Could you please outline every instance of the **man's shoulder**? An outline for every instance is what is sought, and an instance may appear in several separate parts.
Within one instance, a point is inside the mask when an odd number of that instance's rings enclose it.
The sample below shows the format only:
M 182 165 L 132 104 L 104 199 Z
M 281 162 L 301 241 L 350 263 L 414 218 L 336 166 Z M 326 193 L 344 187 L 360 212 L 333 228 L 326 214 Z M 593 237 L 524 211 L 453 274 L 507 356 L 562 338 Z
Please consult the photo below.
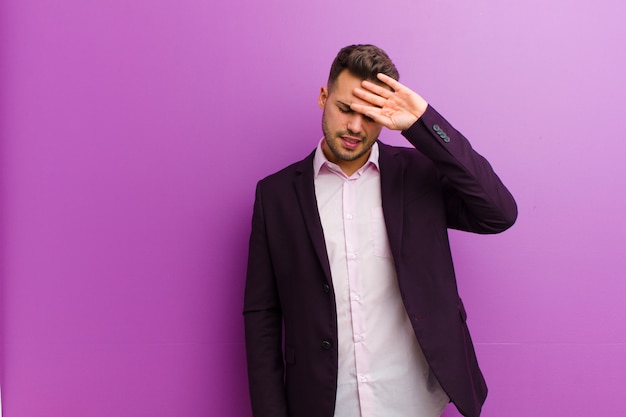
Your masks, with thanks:
M 409 152 L 416 149 L 404 146 L 393 145 L 387 144 L 383 142 L 380 140 L 377 141 L 379 147 L 379 151 L 384 153 L 386 152 L 392 154 L 397 154 L 407 152 Z
M 278 184 L 283 183 L 286 181 L 292 181 L 295 176 L 299 175 L 307 170 L 313 170 L 313 158 L 315 151 L 314 151 L 303 159 L 295 162 L 263 178 L 259 182 L 259 184 Z
M 415 164 L 426 165 L 431 166 L 431 161 L 419 151 L 413 147 L 405 146 L 390 145 L 379 141 L 380 158 L 394 158 L 395 161 L 400 161 L 404 164 L 410 165 Z

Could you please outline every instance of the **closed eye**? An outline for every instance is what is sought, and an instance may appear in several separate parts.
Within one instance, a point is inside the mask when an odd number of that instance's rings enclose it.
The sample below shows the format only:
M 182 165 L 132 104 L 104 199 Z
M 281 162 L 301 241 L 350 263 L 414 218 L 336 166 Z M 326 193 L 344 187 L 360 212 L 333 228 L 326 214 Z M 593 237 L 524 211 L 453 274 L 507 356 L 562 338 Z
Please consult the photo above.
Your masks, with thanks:
M 340 112 L 346 114 L 350 114 L 355 113 L 355 111 L 351 109 L 350 105 L 342 102 L 338 102 L 337 106 Z M 364 119 L 370 122 L 374 122 L 374 121 L 371 117 L 364 115 L 363 114 Z
M 339 111 L 342 113 L 353 113 L 353 110 L 351 108 L 347 107 L 338 106 Z
M 344 102 L 338 101 L 337 100 L 336 104 L 341 113 L 352 113 L 354 112 L 351 108 L 349 104 Z

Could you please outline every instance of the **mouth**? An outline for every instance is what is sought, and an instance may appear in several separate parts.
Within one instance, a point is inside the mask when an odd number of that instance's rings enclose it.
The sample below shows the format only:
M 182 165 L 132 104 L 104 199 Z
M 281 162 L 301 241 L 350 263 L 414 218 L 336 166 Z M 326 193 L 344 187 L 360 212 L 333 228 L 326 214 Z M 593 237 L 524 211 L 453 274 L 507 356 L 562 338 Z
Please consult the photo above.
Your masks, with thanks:
M 359 146 L 362 141 L 362 140 L 356 137 L 350 136 L 341 136 L 341 140 L 342 140 L 344 146 L 349 149 L 355 149 Z

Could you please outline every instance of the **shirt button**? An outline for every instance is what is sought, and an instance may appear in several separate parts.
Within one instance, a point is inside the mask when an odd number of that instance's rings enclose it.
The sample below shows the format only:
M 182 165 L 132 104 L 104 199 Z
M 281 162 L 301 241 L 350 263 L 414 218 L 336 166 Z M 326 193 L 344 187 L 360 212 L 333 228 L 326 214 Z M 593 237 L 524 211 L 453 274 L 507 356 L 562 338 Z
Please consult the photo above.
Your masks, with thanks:
M 366 382 L 367 380 L 366 376 L 360 376 L 360 381 L 362 382 Z
M 327 284 L 326 283 L 323 287 L 324 294 L 325 293 L 329 293 L 330 291 L 330 286 Z
M 349 259 L 354 259 L 356 258 L 356 254 L 354 253 L 349 253 L 348 256 Z
M 359 296 L 361 295 L 356 294 L 353 296 L 354 300 L 359 301 L 361 297 Z
M 325 340 L 322 343 L 322 348 L 325 350 L 329 350 L 331 347 L 332 346 L 330 342 Z
M 349 220 L 353 219 L 353 215 L 352 214 L 348 214 L 347 213 L 346 218 Z

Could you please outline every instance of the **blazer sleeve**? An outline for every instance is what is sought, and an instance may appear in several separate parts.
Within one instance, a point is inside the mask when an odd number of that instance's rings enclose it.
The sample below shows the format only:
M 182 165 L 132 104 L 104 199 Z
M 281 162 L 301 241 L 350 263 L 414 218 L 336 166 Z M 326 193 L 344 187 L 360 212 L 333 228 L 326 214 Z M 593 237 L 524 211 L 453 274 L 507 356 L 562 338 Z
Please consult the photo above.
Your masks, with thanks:
M 417 149 L 433 162 L 440 173 L 444 194 L 448 227 L 461 230 L 485 234 L 502 232 L 514 224 L 518 213 L 514 198 L 496 174 L 487 160 L 474 150 L 467 139 L 447 121 L 433 108 L 429 106 L 421 118 L 402 134 Z
M 284 366 L 282 348 L 282 315 L 268 243 L 261 185 L 257 184 L 249 248 L 248 264 L 244 298 L 244 310 L 245 338 L 247 359 L 249 386 L 253 417 L 287 417 L 287 410 L 284 383 Z

